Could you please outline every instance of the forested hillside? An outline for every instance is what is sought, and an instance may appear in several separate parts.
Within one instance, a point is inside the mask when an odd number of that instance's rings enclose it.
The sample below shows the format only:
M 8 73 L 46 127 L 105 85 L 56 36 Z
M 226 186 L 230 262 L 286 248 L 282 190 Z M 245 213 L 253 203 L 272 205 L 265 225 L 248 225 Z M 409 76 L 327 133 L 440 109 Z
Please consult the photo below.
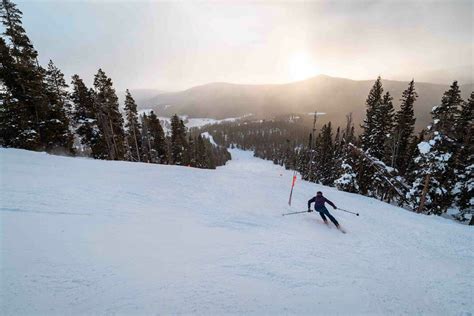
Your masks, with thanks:
M 374 80 L 359 81 L 320 75 L 313 78 L 297 82 L 278 85 L 244 85 L 224 83 L 215 83 L 194 87 L 184 91 L 161 94 L 145 102 L 142 107 L 152 109 L 159 115 L 170 116 L 176 113 L 193 117 L 206 117 L 219 119 L 231 117 L 237 117 L 252 113 L 256 119 L 272 119 L 276 116 L 294 113 L 303 116 L 315 111 L 327 113 L 320 121 L 326 123 L 330 121 L 336 126 L 343 126 L 345 122 L 344 114 L 351 112 L 356 130 L 359 131 L 365 115 L 365 98 Z M 429 114 L 432 107 L 437 104 L 449 86 L 445 85 L 417 82 L 417 92 L 419 96 L 414 111 L 417 120 L 415 127 L 418 131 L 426 127 L 431 119 Z M 402 94 L 409 82 L 382 80 L 382 84 L 390 92 L 396 103 L 402 98 Z M 467 99 L 474 88 L 472 82 L 463 82 L 461 86 L 462 98 Z

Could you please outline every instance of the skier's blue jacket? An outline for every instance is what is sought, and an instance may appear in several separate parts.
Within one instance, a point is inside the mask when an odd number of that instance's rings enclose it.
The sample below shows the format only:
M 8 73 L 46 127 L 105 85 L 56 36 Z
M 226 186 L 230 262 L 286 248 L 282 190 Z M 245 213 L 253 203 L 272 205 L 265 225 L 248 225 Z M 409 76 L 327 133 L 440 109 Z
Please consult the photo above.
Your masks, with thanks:
M 337 208 L 336 207 L 333 202 L 330 201 L 323 196 L 315 196 L 308 201 L 308 209 L 310 209 L 311 205 L 311 203 L 315 202 L 315 210 L 319 211 L 320 210 L 326 209 L 324 205 L 326 203 L 330 204 L 333 208 Z

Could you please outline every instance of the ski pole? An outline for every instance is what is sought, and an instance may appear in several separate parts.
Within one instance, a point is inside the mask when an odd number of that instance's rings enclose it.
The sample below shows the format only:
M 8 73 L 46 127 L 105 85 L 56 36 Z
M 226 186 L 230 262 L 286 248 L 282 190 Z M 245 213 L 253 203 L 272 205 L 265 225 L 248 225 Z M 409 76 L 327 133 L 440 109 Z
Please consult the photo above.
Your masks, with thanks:
M 338 208 L 336 209 L 339 210 L 349 213 L 359 216 L 359 213 L 352 212 L 344 209 Z
M 282 214 L 282 216 L 290 215 L 303 213 L 307 213 L 309 211 L 302 211 L 298 212 L 294 212 Z

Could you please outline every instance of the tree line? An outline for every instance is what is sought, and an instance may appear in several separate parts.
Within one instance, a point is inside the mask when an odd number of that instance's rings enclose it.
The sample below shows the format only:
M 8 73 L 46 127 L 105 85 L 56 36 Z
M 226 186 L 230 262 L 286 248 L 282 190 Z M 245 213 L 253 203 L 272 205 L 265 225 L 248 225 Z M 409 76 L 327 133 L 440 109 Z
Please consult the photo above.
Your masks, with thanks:
M 21 24 L 22 13 L 11 0 L 0 0 L 0 17 L 5 30 L 0 39 L 0 57 L 1 61 L 0 76 L 0 146 L 11 147 L 74 155 L 90 156 L 97 159 L 133 161 L 166 164 L 184 165 L 202 168 L 214 168 L 225 163 L 231 157 L 226 149 L 213 146 L 208 139 L 188 132 L 182 120 L 176 115 L 171 119 L 171 136 L 165 133 L 157 116 L 153 113 L 138 115 L 136 102 L 127 89 L 124 110 L 125 120 L 119 109 L 119 101 L 111 78 L 100 68 L 95 76 L 92 88 L 87 87 L 83 80 L 76 74 L 72 76 L 71 86 L 67 84 L 63 73 L 50 61 L 45 69 L 38 63 L 38 55 Z
M 474 126 L 473 118 L 474 92 L 467 101 L 461 98 L 461 92 L 457 82 L 453 82 L 448 91 L 445 92 L 439 104 L 432 108 L 432 123 L 418 134 L 414 133 L 415 120 L 414 107 L 418 97 L 413 79 L 401 96 L 399 108 L 396 112 L 390 92 L 384 92 L 380 76 L 371 89 L 366 100 L 366 115 L 360 135 L 356 135 L 351 114 L 347 115 L 346 126 L 334 128 L 330 122 L 323 125 L 319 132 L 314 131 L 308 134 L 307 127 L 285 120 L 258 122 L 243 122 L 222 124 L 206 128 L 220 144 L 255 151 L 255 156 L 267 159 L 300 173 L 303 179 L 325 185 L 337 187 L 338 189 L 377 198 L 390 203 L 395 203 L 421 213 L 442 215 L 452 208 L 460 211 L 454 215 L 457 220 L 473 222 L 473 205 L 472 200 L 474 186 L 473 173 L 474 168 L 472 138 Z

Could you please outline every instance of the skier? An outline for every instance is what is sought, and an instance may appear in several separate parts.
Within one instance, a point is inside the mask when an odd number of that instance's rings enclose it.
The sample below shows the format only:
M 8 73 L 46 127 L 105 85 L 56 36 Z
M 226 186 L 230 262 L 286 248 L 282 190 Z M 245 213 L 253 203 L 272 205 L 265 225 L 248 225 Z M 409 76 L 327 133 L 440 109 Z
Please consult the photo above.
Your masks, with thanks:
M 315 206 L 315 210 L 319 212 L 325 224 L 329 224 L 326 218 L 326 216 L 333 222 L 338 229 L 340 229 L 340 226 L 336 219 L 331 215 L 325 206 L 326 201 L 330 205 L 335 209 L 337 209 L 333 202 L 330 201 L 324 197 L 321 191 L 318 191 L 315 197 L 311 198 L 308 202 L 308 212 L 312 212 L 311 207 L 311 203 L 315 203 L 314 208 Z

